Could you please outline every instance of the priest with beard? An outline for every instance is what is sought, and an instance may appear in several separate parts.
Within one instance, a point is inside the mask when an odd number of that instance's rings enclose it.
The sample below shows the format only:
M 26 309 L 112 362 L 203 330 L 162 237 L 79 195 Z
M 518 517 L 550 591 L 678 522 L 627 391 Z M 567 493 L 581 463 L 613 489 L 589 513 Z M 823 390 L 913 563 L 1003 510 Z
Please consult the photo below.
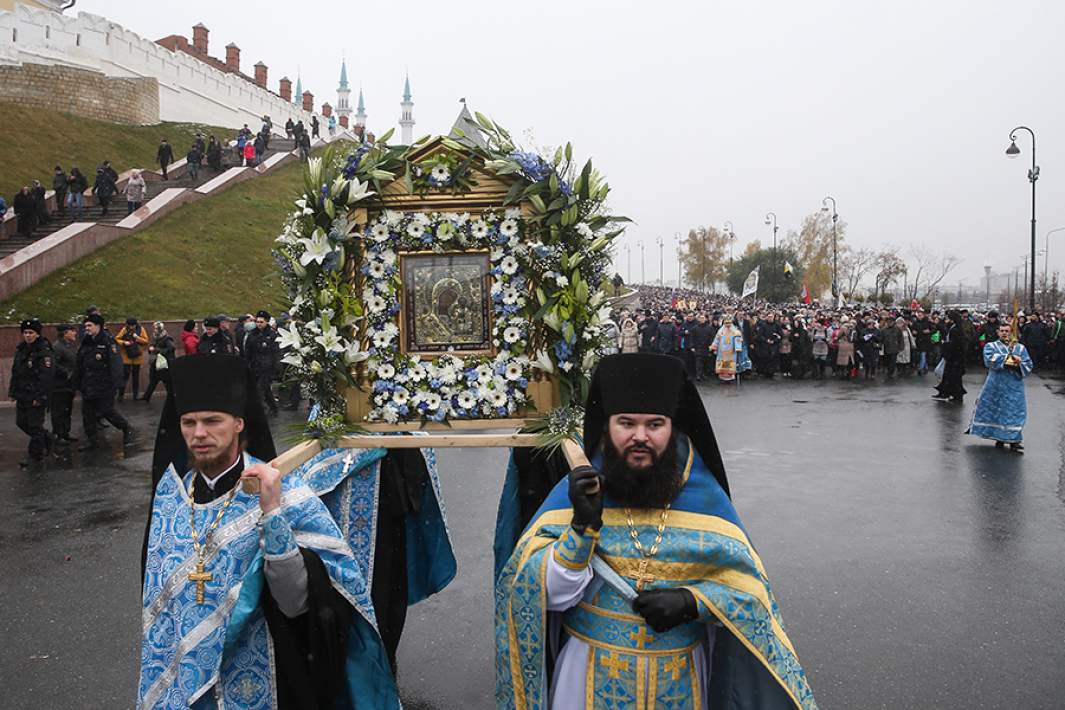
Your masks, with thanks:
M 679 359 L 651 354 L 626 354 L 604 357 L 593 376 L 584 421 L 584 449 L 592 465 L 578 467 L 556 485 L 524 531 L 496 581 L 497 708 L 547 707 L 556 710 L 603 708 L 657 708 L 731 710 L 815 709 L 816 703 L 793 646 L 786 633 L 763 566 L 731 502 L 722 459 L 703 403 Z
M 244 360 L 231 355 L 209 354 L 179 358 L 170 365 L 172 384 L 160 423 L 153 465 L 153 499 L 144 552 L 142 621 L 143 635 L 137 708 L 298 708 L 302 710 L 361 707 L 399 708 L 398 694 L 376 623 L 370 590 L 351 549 L 324 503 L 299 475 L 284 476 L 268 462 L 276 454 L 254 379 Z M 259 494 L 246 493 L 240 483 L 248 478 L 258 480 Z

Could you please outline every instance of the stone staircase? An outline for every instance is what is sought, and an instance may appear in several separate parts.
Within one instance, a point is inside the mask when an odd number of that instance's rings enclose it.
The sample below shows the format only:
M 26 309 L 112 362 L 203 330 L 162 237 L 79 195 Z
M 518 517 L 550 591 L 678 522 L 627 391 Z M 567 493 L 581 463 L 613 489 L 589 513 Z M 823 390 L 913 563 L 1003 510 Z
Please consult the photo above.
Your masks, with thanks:
M 124 190 L 129 171 L 119 175 L 118 190 L 106 216 L 87 190 L 83 213 L 75 223 L 70 220 L 70 214 L 56 213 L 54 193 L 46 192 L 46 203 L 52 211 L 50 221 L 34 230 L 28 238 L 18 235 L 12 209 L 0 222 L 0 300 L 5 300 L 29 287 L 38 280 L 113 241 L 143 228 L 182 205 L 223 191 L 244 180 L 256 178 L 297 159 L 292 140 L 275 134 L 259 166 L 253 168 L 243 167 L 236 154 L 234 141 L 223 153 L 222 172 L 217 172 L 203 165 L 195 182 L 187 173 L 184 158 L 169 167 L 169 180 L 163 181 L 160 173 L 150 170 L 141 170 L 147 184 L 145 199 L 141 208 L 127 217 Z M 312 142 L 312 151 L 334 140 L 356 140 L 354 135 L 344 130 L 331 139 L 328 135 Z

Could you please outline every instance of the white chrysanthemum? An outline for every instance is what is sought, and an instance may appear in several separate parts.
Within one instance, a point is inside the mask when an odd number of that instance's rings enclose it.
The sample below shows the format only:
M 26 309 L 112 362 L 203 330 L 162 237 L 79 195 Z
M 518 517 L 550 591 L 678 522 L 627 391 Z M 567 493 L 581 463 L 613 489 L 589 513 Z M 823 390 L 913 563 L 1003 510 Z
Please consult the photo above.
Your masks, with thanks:
M 398 423 L 398 412 L 394 406 L 385 406 L 381 411 L 381 415 L 387 423 Z
M 504 257 L 504 251 L 498 247 L 493 247 L 490 252 L 490 259 L 493 263 L 502 260 Z
M 490 402 L 493 407 L 502 407 L 507 405 L 507 397 L 505 393 L 498 390 L 494 390 L 489 399 Z
M 475 394 L 467 390 L 459 394 L 457 398 L 458 405 L 460 408 L 469 410 L 477 405 L 477 398 Z
M 516 235 L 518 232 L 518 222 L 514 219 L 505 219 L 500 225 L 500 232 L 505 236 L 509 238 Z
M 502 297 L 503 303 L 507 305 L 514 305 L 517 301 L 520 295 L 518 289 L 511 287 L 507 287 L 503 292 Z
M 377 378 L 386 380 L 395 377 L 395 368 L 389 363 L 382 363 L 377 369 Z
M 504 287 L 502 282 L 497 280 L 493 280 L 490 290 L 492 295 L 500 294 Z
M 387 308 L 387 303 L 385 299 L 380 296 L 374 296 L 367 304 L 368 308 L 372 314 L 378 314 L 384 312 Z
M 562 275 L 556 275 L 555 280 L 560 287 L 564 287 L 568 285 L 569 280 L 566 276 Z
M 387 209 L 380 219 L 382 221 L 390 226 L 397 226 L 401 221 L 403 216 L 401 212 Z
M 519 264 L 517 260 L 512 256 L 509 255 L 500 262 L 500 268 L 504 274 L 513 275 L 517 271 Z
M 490 366 L 483 364 L 477 367 L 476 370 L 477 381 L 482 384 L 485 384 L 491 381 L 493 377 L 493 372 Z
M 505 328 L 503 335 L 504 341 L 510 344 L 517 343 L 521 338 L 521 332 L 519 328 L 512 326 Z
M 421 367 L 413 367 L 410 372 L 412 380 L 416 382 L 420 382 L 425 379 L 426 375 L 425 370 Z
M 449 365 L 439 368 L 436 376 L 445 384 L 454 384 L 457 378 L 457 374 L 455 370 L 452 366 Z
M 397 388 L 393 393 L 393 401 L 397 404 L 401 406 L 405 404 L 409 401 L 409 393 L 406 389 L 402 388 Z
M 399 328 L 395 323 L 390 321 L 384 325 L 383 331 L 393 338 L 399 335 Z
M 451 174 L 448 168 L 444 165 L 436 165 L 433 169 L 431 174 L 434 180 L 439 183 L 444 183 L 450 180 Z
M 371 236 L 374 241 L 381 243 L 387 240 L 390 235 L 390 228 L 385 224 L 377 223 L 379 224 L 374 225 L 371 231 Z
M 397 259 L 397 255 L 395 251 L 391 249 L 387 249 L 378 253 L 378 256 L 387 264 L 391 266 L 396 264 Z
M 386 274 L 386 270 L 385 266 L 382 262 L 374 261 L 368 265 L 368 273 L 371 278 L 376 279 L 382 279 Z
M 508 219 L 518 219 L 521 215 L 521 209 L 517 207 L 510 207 L 505 210 L 505 217 Z
M 425 230 L 424 226 L 417 222 L 411 222 L 407 228 L 407 233 L 412 237 L 416 238 L 420 238 L 424 234 Z
M 519 379 L 522 374 L 522 367 L 516 363 L 511 363 L 506 366 L 505 376 L 507 380 L 513 381 Z
M 475 238 L 482 239 L 487 236 L 489 228 L 487 224 L 481 220 L 477 220 L 471 224 L 470 233 Z
M 439 408 L 442 401 L 440 396 L 435 393 L 429 393 L 424 396 L 424 402 L 429 410 L 435 410 Z

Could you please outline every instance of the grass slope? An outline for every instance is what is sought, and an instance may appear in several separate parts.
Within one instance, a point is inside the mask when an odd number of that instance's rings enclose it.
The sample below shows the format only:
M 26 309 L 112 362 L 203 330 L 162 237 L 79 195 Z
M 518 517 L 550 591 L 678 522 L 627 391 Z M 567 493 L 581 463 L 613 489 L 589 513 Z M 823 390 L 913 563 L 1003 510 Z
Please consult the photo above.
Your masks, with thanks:
M 122 125 L 80 117 L 73 114 L 21 107 L 0 102 L 0 126 L 4 126 L 4 135 L 0 145 L 0 194 L 11 204 L 15 193 L 34 179 L 39 179 L 49 190 L 55 165 L 60 165 L 68 172 L 74 166 L 79 167 L 91 183 L 97 166 L 105 159 L 111 160 L 113 166 L 119 173 L 134 167 L 154 169 L 157 148 L 161 138 L 165 136 L 172 145 L 176 160 L 185 155 L 197 131 L 226 140 L 236 135 L 235 129 L 180 123 L 162 123 L 151 126 Z
M 66 322 L 83 313 L 88 304 L 97 304 L 108 318 L 120 320 L 133 315 L 141 320 L 198 318 L 217 313 L 237 314 L 265 308 L 277 311 L 283 292 L 270 251 L 295 197 L 302 186 L 302 164 L 294 162 L 269 175 L 245 181 L 220 194 L 181 207 L 139 233 L 127 236 L 48 276 L 24 292 L 0 304 L 0 323 L 18 322 L 23 316 L 36 315 L 46 322 Z

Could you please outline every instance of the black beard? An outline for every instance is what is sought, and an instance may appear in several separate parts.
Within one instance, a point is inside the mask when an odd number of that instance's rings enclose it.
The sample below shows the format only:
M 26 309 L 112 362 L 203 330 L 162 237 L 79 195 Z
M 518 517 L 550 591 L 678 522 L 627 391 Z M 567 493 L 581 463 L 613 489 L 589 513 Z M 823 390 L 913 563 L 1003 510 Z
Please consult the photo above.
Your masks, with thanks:
M 604 488 L 607 495 L 626 507 L 642 509 L 660 509 L 672 502 L 683 486 L 683 474 L 678 467 L 676 447 L 676 431 L 672 434 L 666 449 L 659 457 L 650 447 L 646 448 L 652 460 L 651 466 L 643 469 L 635 469 L 628 465 L 623 455 L 614 447 L 608 432 L 604 432 Z M 628 447 L 627 453 L 636 447 Z

